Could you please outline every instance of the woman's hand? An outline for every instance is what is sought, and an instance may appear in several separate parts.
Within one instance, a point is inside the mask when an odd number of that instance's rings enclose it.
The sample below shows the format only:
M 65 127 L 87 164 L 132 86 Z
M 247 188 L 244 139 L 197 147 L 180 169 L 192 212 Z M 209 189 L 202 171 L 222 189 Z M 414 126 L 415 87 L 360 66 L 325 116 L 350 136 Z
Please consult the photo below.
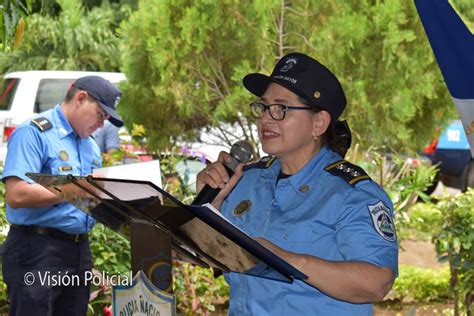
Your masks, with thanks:
M 224 165 L 224 162 L 230 163 L 232 161 L 232 157 L 228 153 L 221 151 L 217 161 L 209 165 L 198 174 L 196 184 L 197 192 L 200 192 L 206 184 L 215 189 L 220 188 L 221 190 L 211 204 L 217 209 L 220 209 L 222 202 L 234 187 L 240 179 L 242 175 L 243 164 L 239 162 L 234 171 L 234 173 L 230 178 Z

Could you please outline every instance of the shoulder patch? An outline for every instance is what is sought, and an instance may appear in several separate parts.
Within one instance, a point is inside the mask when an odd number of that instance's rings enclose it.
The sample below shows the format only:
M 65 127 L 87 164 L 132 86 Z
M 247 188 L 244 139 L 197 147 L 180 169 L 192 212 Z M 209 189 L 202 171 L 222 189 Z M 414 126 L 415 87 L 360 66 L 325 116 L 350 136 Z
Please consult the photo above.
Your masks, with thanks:
M 43 132 L 52 128 L 53 127 L 52 123 L 46 118 L 44 117 L 41 117 L 31 120 L 31 123 L 38 127 L 38 129 L 42 132 Z
M 245 165 L 243 171 L 256 168 L 259 169 L 266 169 L 270 167 L 276 159 L 276 157 L 268 156 L 262 158 L 256 162 Z
M 348 162 L 344 160 L 339 161 L 331 164 L 325 167 L 324 169 L 331 174 L 335 176 L 339 177 L 343 179 L 351 185 L 355 186 L 359 181 L 371 179 L 364 170 L 360 167 Z
M 369 212 L 371 216 L 374 227 L 377 233 L 386 240 L 393 242 L 397 240 L 397 238 L 394 223 L 390 213 L 390 209 L 381 201 L 377 203 L 372 205 L 368 205 Z

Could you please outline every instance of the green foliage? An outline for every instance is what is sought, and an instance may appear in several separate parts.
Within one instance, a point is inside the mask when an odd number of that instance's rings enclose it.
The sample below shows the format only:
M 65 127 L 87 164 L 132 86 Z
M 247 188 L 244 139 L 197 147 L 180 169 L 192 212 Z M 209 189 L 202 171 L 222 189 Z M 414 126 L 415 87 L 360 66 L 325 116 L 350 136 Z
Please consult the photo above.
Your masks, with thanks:
M 247 103 L 254 98 L 242 87 L 241 80 L 245 74 L 252 72 L 270 73 L 278 57 L 292 51 L 301 51 L 313 56 L 328 66 L 341 80 L 349 101 L 345 117 L 349 120 L 355 141 L 363 147 L 387 145 L 400 151 L 417 150 L 429 142 L 455 112 L 415 8 L 412 0 L 368 1 L 345 0 L 329 1 L 259 1 L 247 2 L 230 0 L 220 1 L 170 1 L 140 1 L 138 9 L 122 27 L 122 38 L 128 44 L 124 49 L 122 68 L 129 79 L 123 90 L 126 108 L 121 108 L 122 114 L 134 122 L 142 124 L 150 131 L 150 144 L 153 148 L 164 147 L 182 137 L 193 136 L 198 128 L 205 126 L 220 126 L 223 122 L 232 123 L 244 132 L 247 139 L 256 140 L 250 129 L 251 123 Z
M 434 233 L 435 232 L 439 231 L 443 221 L 442 213 L 436 206 L 436 204 L 428 203 L 417 203 L 410 208 L 405 224 L 403 228 L 402 233 L 404 236 L 407 235 L 411 238 L 417 240 L 431 240 Z
M 173 271 L 173 290 L 177 300 L 177 308 L 179 312 L 188 315 L 206 315 L 210 312 L 216 312 L 216 307 L 224 307 L 227 303 L 229 295 L 229 287 L 222 275 L 215 279 L 213 270 L 191 265 L 183 262 L 174 262 Z M 179 153 L 179 149 L 175 149 L 166 155 L 160 158 L 160 166 L 163 177 L 163 186 L 165 190 L 186 203 L 190 203 L 194 197 L 184 184 L 176 171 L 176 165 L 185 157 Z
M 123 26 L 122 32 L 123 40 L 130 44 L 124 48 L 123 70 L 127 76 L 127 82 L 123 88 L 123 100 L 128 106 L 120 111 L 133 122 L 143 124 L 149 132 L 149 146 L 163 148 L 179 136 L 193 134 L 195 128 L 207 126 L 211 123 L 217 125 L 219 121 L 239 121 L 242 126 L 249 124 L 239 119 L 237 111 L 243 111 L 242 104 L 232 102 L 231 98 L 236 100 L 249 99 L 242 89 L 235 89 L 239 84 L 241 73 L 251 70 L 248 62 L 260 46 L 257 36 L 250 31 L 254 27 L 258 27 L 259 21 L 263 15 L 255 8 L 257 4 L 242 6 L 240 2 L 232 1 L 211 2 L 207 1 L 166 1 L 141 1 L 138 9 Z M 259 4 L 266 8 L 271 5 Z M 254 22 L 249 21 L 256 18 Z
M 449 0 L 450 4 L 454 7 L 463 20 L 464 23 L 469 27 L 472 32 L 474 32 L 474 2 L 470 0 Z
M 183 203 L 190 204 L 194 198 L 194 195 L 190 189 L 186 175 L 180 174 L 176 171 L 178 164 L 184 161 L 187 157 L 180 152 L 176 147 L 175 149 L 170 152 L 159 157 L 160 161 L 160 165 L 163 181 L 163 189 L 174 196 L 181 200 Z
M 457 314 L 459 302 L 462 308 L 468 314 L 474 314 L 474 304 L 472 304 L 474 297 L 474 190 L 470 189 L 465 193 L 447 197 L 438 202 L 436 207 L 441 211 L 443 222 L 442 226 L 434 233 L 433 240 L 440 260 L 448 260 L 451 270 L 451 286 L 454 293 L 455 314 Z
M 451 298 L 449 291 L 449 286 L 450 272 L 448 268 L 437 270 L 412 266 L 401 265 L 399 268 L 399 277 L 397 278 L 391 291 L 391 296 L 400 301 L 413 301 L 422 303 L 435 302 L 443 302 Z
M 436 167 L 422 162 L 416 163 L 410 158 L 408 159 L 394 153 L 388 155 L 386 150 L 378 150 L 372 147 L 368 150 L 363 150 L 357 145 L 348 152 L 347 159 L 361 166 L 371 177 L 376 182 L 383 187 L 390 197 L 394 206 L 395 221 L 399 242 L 405 238 L 408 231 L 406 229 L 410 224 L 410 217 L 407 212 L 411 209 L 420 198 L 427 200 L 431 199 L 424 192 L 432 183 L 436 175 Z
M 93 269 L 100 274 L 103 272 L 109 275 L 123 275 L 128 274 L 131 270 L 131 260 L 130 243 L 128 239 L 101 224 L 96 224 L 90 233 L 90 245 L 93 264 Z M 91 290 L 91 299 L 89 303 L 89 315 L 96 315 L 102 311 L 103 307 L 111 304 L 111 288 L 106 285 L 97 288 L 94 286 Z
M 214 277 L 212 269 L 207 269 L 185 263 L 176 262 L 173 271 L 174 285 L 174 292 L 177 298 L 177 309 L 186 315 L 206 315 L 210 312 L 216 312 L 216 306 L 222 306 L 227 303 L 229 295 L 229 287 L 222 276 Z
M 112 26 L 115 22 L 114 12 L 109 8 L 95 8 L 87 13 L 79 1 L 72 0 L 58 0 L 62 10 L 58 16 L 46 16 L 36 13 L 26 17 L 27 28 L 24 34 L 22 44 L 13 51 L 0 54 L 0 73 L 18 70 L 83 70 L 112 71 L 117 70 L 120 57 L 120 50 L 119 41 Z
M 12 47 L 17 46 L 18 42 L 17 34 L 19 35 L 18 25 L 24 23 L 24 19 L 31 9 L 32 1 L 30 0 L 23 1 L 15 0 L 10 1 L 4 1 L 0 6 L 0 47 L 5 51 L 9 51 Z M 21 30 L 22 26 L 19 27 Z
M 107 228 L 101 224 L 96 224 L 90 234 L 90 243 L 91 251 L 94 262 L 93 267 L 100 272 L 108 272 L 109 274 L 128 273 L 131 267 L 130 244 L 128 239 L 121 235 Z

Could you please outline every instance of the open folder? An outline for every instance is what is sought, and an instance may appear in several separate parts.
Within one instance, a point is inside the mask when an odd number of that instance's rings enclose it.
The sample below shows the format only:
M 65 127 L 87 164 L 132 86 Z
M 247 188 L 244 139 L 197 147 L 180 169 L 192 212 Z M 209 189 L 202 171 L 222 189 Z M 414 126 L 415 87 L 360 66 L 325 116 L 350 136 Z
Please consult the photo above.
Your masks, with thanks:
M 282 281 L 291 282 L 295 279 L 306 280 L 307 276 L 259 243 L 214 210 L 206 206 L 186 205 L 153 183 L 146 181 L 119 179 L 84 177 L 68 175 L 58 175 L 27 173 L 28 177 L 83 211 L 89 213 L 98 221 L 110 228 L 124 234 L 128 234 L 130 223 L 137 222 L 147 223 L 156 227 L 170 236 L 175 255 L 174 259 L 193 263 L 206 267 L 212 267 L 227 272 L 234 272 L 250 274 L 258 276 L 259 272 L 270 268 L 283 278 L 275 278 Z

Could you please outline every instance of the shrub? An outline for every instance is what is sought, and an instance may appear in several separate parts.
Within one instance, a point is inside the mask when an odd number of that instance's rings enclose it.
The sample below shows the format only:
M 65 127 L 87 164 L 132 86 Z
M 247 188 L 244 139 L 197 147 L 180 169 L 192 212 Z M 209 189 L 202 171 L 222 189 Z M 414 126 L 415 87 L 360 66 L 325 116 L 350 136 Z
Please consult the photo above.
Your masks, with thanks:
M 437 203 L 436 207 L 440 210 L 443 221 L 442 225 L 438 228 L 433 237 L 437 253 L 440 259 L 449 262 L 451 273 L 451 278 L 450 283 L 454 298 L 454 314 L 458 316 L 460 311 L 470 315 L 474 315 L 474 306 L 472 303 L 474 299 L 474 194 L 474 190 L 470 189 L 465 193 L 459 194 L 455 196 L 447 196 Z
M 222 275 L 216 278 L 212 269 L 207 269 L 189 264 L 176 262 L 173 270 L 174 284 L 174 292 L 177 298 L 177 309 L 187 315 L 206 315 L 210 312 L 215 312 L 217 306 L 223 306 L 227 304 L 229 296 L 229 288 Z
M 437 270 L 412 266 L 402 265 L 399 268 L 399 278 L 397 278 L 391 291 L 394 298 L 401 301 L 405 300 L 425 303 L 430 302 L 443 302 L 450 298 L 449 287 L 450 272 L 448 268 Z
M 431 199 L 424 193 L 432 183 L 436 175 L 436 166 L 428 165 L 424 163 L 413 163 L 413 159 L 404 158 L 396 153 L 388 153 L 388 150 L 384 148 L 371 148 L 363 152 L 357 145 L 349 151 L 348 159 L 361 166 L 371 177 L 376 182 L 383 187 L 393 202 L 396 228 L 399 242 L 407 237 L 405 227 L 410 226 L 409 211 L 420 199 L 429 201 Z
M 428 203 L 417 203 L 411 208 L 407 218 L 406 218 L 404 230 L 401 232 L 406 236 L 418 240 L 431 240 L 434 232 L 439 230 L 443 222 L 442 214 L 438 207 L 436 207 L 436 204 Z

